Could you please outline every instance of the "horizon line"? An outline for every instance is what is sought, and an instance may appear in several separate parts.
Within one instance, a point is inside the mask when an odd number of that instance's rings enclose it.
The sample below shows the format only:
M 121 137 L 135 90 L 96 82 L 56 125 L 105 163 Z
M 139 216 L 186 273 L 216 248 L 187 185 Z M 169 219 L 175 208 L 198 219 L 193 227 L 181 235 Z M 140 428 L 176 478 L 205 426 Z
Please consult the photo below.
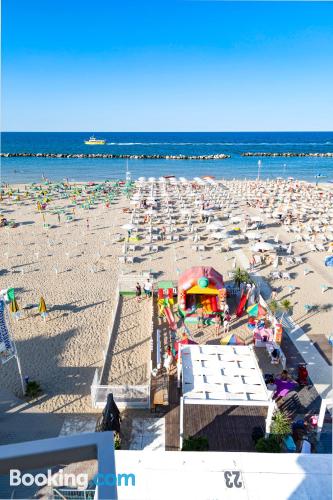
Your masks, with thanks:
M 147 130 L 143 131 L 139 131 L 131 130 L 133 131 L 111 130 L 100 130 L 95 132 L 91 132 L 91 130 L 50 130 L 46 131 L 40 130 L 2 130 L 0 133 L 333 133 L 333 130 L 254 130 L 218 130 L 202 131 L 198 130 L 194 131 L 186 130 L 188 131 L 179 131 L 175 130 L 163 131 L 151 131 Z

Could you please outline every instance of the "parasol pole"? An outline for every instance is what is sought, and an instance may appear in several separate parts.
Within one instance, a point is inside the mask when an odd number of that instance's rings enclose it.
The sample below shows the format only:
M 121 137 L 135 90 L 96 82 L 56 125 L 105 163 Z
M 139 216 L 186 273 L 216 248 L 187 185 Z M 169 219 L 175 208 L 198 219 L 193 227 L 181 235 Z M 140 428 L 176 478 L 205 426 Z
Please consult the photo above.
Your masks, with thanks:
M 257 177 L 257 181 L 259 181 L 260 177 L 260 172 L 262 164 L 262 162 L 260 159 L 258 162 L 258 170 Z

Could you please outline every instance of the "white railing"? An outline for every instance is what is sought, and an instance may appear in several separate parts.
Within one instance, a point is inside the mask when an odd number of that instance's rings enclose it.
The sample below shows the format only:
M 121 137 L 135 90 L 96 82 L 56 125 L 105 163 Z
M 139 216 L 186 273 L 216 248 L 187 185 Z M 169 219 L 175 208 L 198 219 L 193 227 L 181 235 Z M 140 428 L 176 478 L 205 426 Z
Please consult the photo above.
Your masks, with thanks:
M 126 275 L 122 274 L 119 279 L 119 292 L 135 292 L 136 287 L 136 283 L 140 283 L 142 286 L 142 282 L 146 280 L 148 277 L 152 282 L 152 274 L 148 271 L 142 271 L 141 273 L 133 274 Z
M 141 386 L 119 385 L 96 385 L 91 387 L 91 392 L 94 397 L 93 404 L 94 408 L 104 408 L 109 393 L 112 393 L 117 406 L 121 409 L 128 408 L 140 408 L 142 409 L 150 407 L 150 385 Z

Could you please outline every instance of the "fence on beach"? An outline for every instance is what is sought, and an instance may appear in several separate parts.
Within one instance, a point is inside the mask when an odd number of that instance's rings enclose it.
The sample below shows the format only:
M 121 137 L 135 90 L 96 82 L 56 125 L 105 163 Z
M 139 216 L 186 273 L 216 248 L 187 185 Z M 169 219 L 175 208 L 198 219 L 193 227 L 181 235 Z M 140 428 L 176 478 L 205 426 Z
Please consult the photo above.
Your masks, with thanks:
M 151 273 L 148 271 L 140 274 L 122 274 L 119 279 L 115 294 L 114 307 L 112 311 L 110 324 L 107 331 L 108 333 L 106 349 L 103 352 L 103 365 L 101 371 L 96 368 L 91 386 L 91 399 L 93 408 L 102 408 L 105 406 L 108 394 L 113 393 L 115 401 L 119 408 L 150 408 L 150 384 L 144 385 L 102 385 L 101 383 L 105 378 L 106 372 L 109 368 L 107 361 L 108 356 L 114 340 L 117 334 L 117 318 L 120 313 L 121 296 L 134 292 L 135 294 L 135 286 L 137 282 L 141 283 L 143 279 L 151 278 Z M 151 365 L 150 352 L 147 361 L 147 372 L 150 376 Z M 153 308 L 150 315 L 153 316 Z

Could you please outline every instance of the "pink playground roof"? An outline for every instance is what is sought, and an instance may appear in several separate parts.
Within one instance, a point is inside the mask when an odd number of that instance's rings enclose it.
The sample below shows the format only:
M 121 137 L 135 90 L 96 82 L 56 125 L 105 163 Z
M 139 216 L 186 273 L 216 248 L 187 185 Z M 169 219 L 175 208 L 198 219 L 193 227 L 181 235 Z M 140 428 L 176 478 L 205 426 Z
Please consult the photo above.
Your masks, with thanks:
M 191 280 L 197 282 L 198 278 L 205 277 L 209 279 L 209 284 L 219 289 L 224 288 L 224 283 L 222 275 L 215 270 L 215 269 L 211 267 L 201 266 L 195 266 L 188 269 L 182 273 L 179 277 L 178 284 L 179 288 L 183 288 L 183 285 Z

